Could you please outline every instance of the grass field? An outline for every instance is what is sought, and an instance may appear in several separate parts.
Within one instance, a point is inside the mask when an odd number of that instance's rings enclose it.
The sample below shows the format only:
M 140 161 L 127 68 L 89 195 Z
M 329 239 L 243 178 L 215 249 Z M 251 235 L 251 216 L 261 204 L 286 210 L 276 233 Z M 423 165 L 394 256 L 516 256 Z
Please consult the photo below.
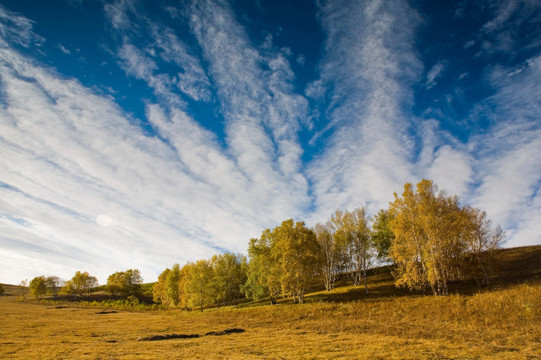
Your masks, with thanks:
M 17 296 L 7 296 L 0 300 L 0 359 L 133 359 L 140 358 L 163 359 L 435 359 L 541 359 L 541 246 L 502 251 L 500 270 L 492 288 L 480 292 L 468 284 L 456 284 L 452 295 L 445 297 L 417 294 L 394 288 L 388 271 L 372 275 L 369 283 L 370 294 L 366 297 L 362 288 L 342 286 L 329 293 L 321 292 L 310 294 L 306 304 L 292 304 L 286 300 L 274 306 L 259 303 L 219 309 L 209 309 L 202 313 L 176 310 L 162 311 L 122 311 L 101 313 L 104 309 L 72 303 L 40 303 L 17 300 Z M 142 341 L 138 339 L 167 334 L 196 335 L 200 337 L 170 339 L 161 341 Z M 226 329 L 245 330 L 228 334 L 218 333 Z M 15 295 L 18 288 L 9 288 Z

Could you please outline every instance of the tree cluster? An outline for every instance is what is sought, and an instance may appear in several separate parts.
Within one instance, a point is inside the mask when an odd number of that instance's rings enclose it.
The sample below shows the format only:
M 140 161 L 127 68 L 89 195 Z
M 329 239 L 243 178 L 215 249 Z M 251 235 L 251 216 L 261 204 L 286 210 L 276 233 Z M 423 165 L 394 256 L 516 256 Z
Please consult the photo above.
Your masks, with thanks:
M 108 278 L 106 287 L 109 292 L 113 295 L 119 294 L 125 296 L 133 296 L 140 295 L 141 291 L 141 285 L 143 280 L 138 269 L 130 269 L 125 271 L 112 274 Z
M 273 230 L 266 229 L 259 239 L 254 238 L 250 240 L 248 252 L 250 259 L 247 275 L 247 281 L 243 288 L 247 296 L 256 299 L 266 296 L 270 297 L 271 302 L 275 303 L 278 295 L 291 296 L 295 302 L 304 303 L 304 295 L 317 281 L 321 266 L 321 247 L 317 240 L 316 234 L 305 226 L 304 222 L 295 222 L 291 220 L 287 220 Z
M 62 290 L 64 293 L 76 296 L 89 295 L 91 294 L 94 288 L 98 286 L 98 281 L 96 277 L 91 275 L 87 272 L 77 271 L 71 280 L 66 281 L 64 286 Z
M 494 226 L 484 211 L 472 207 L 460 205 L 458 197 L 448 195 L 429 180 L 423 180 L 414 187 L 407 183 L 401 196 L 396 194 L 388 209 L 382 209 L 370 219 L 365 208 L 357 208 L 351 211 L 336 210 L 325 224 L 317 223 L 313 229 L 306 227 L 304 222 L 287 220 L 273 229 L 265 229 L 259 238 L 252 238 L 249 243 L 247 260 L 244 256 L 228 253 L 186 264 L 182 268 L 177 264 L 161 273 L 153 287 L 153 300 L 166 306 L 190 309 L 235 304 L 243 297 L 259 299 L 267 296 L 274 305 L 279 297 L 292 297 L 294 302 L 302 303 L 307 292 L 319 285 L 330 291 L 339 277 L 347 276 L 355 286 L 363 285 L 368 294 L 367 272 L 375 263 L 390 262 L 394 264 L 395 285 L 417 290 L 430 288 L 435 295 L 447 295 L 449 282 L 470 277 L 481 286 L 488 285 L 494 261 L 493 253 L 503 241 L 505 235 L 499 226 Z M 140 294 L 142 281 L 139 270 L 131 269 L 108 276 L 106 289 L 112 294 L 127 296 Z M 97 279 L 86 272 L 77 271 L 73 278 L 65 283 L 63 292 L 75 295 L 89 294 L 98 284 Z M 58 278 L 39 276 L 30 281 L 30 292 L 38 299 L 47 294 L 55 296 L 64 282 Z
M 241 289 L 246 280 L 246 258 L 241 255 L 226 253 L 221 255 L 215 255 L 209 260 L 204 259 L 193 263 L 188 263 L 181 268 L 177 263 L 170 269 L 166 269 L 159 275 L 158 280 L 153 289 L 153 297 L 155 302 L 169 306 L 189 309 L 198 308 L 202 311 L 204 307 L 211 305 L 234 305 L 243 295 Z
M 442 191 L 438 191 L 437 187 L 431 180 L 423 180 L 417 184 L 415 191 L 410 183 L 406 184 L 401 197 L 394 193 L 395 200 L 390 206 L 389 211 L 393 218 L 388 225 L 395 237 L 389 249 L 389 254 L 396 266 L 396 284 L 414 289 L 422 289 L 430 287 L 435 295 L 448 295 L 448 283 L 471 275 L 482 286 L 488 285 L 493 251 L 500 245 L 505 235 L 499 226 L 494 227 L 484 211 L 466 206 L 460 206 L 457 196 L 450 196 Z
M 51 276 L 47 277 L 43 276 L 39 276 L 32 279 L 29 283 L 29 287 L 30 293 L 34 298 L 39 299 L 47 295 L 51 296 L 56 297 L 58 293 L 62 287 L 64 283 L 59 277 L 55 276 Z

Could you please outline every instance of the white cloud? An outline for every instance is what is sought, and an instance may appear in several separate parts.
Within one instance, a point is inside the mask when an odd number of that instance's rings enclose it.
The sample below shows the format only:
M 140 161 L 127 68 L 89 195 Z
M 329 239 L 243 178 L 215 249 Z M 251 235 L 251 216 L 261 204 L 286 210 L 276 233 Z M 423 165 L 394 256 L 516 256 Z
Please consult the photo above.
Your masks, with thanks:
M 177 64 L 180 68 L 178 75 L 179 80 L 177 85 L 180 90 L 196 101 L 207 101 L 211 100 L 210 83 L 208 78 L 198 59 L 190 53 L 187 47 L 175 34 L 172 29 L 166 28 L 155 23 L 151 23 L 151 29 L 153 44 L 158 50 L 163 60 Z
M 471 164 L 472 160 L 467 153 L 453 148 L 447 145 L 444 145 L 436 151 L 434 160 L 429 169 L 427 177 L 433 180 L 440 188 L 445 190 L 450 194 L 461 196 L 468 194 L 468 185 L 473 181 L 473 173 Z
M 286 206 L 278 213 L 272 214 L 270 218 L 277 220 L 277 216 L 294 217 L 299 216 L 307 200 L 307 182 L 300 170 L 300 158 L 302 150 L 298 143 L 299 122 L 307 115 L 307 103 L 304 97 L 294 94 L 290 83 L 294 76 L 287 61 L 279 51 L 269 56 L 260 54 L 250 42 L 244 30 L 236 20 L 230 7 L 224 4 L 211 1 L 196 1 L 191 5 L 190 24 L 209 65 L 209 72 L 215 84 L 226 122 L 226 130 L 228 150 L 234 158 L 239 169 L 257 188 L 261 188 L 265 200 L 279 203 Z M 269 66 L 270 71 L 263 71 L 263 65 Z
M 170 147 L 157 139 L 144 136 L 139 128 L 132 125 L 117 107 L 106 98 L 99 97 L 73 80 L 61 79 L 55 74 L 30 62 L 12 50 L 2 49 L 0 53 L 4 107 L 0 111 L 0 142 L 2 150 L 0 181 L 7 186 L 2 187 L 2 212 L 22 220 L 18 222 L 5 217 L 1 225 L 3 234 L 12 233 L 12 244 L 42 244 L 44 249 L 55 249 L 59 256 L 45 255 L 34 262 L 22 263 L 10 270 L 9 278 L 20 276 L 31 269 L 45 269 L 34 264 L 44 261 L 61 261 L 74 272 L 82 264 L 92 268 L 103 282 L 108 271 L 137 266 L 145 267 L 146 271 L 143 275 L 153 279 L 157 274 L 148 272 L 151 268 L 167 266 L 174 262 L 200 258 L 215 252 L 214 247 L 226 245 L 215 238 L 217 231 L 206 231 L 194 212 L 194 205 L 201 212 L 208 210 L 209 216 L 215 213 L 213 194 L 208 187 L 185 174 Z M 245 239 L 236 239 L 228 245 L 237 252 L 243 249 Z M 107 227 L 97 225 L 96 219 L 104 219 L 103 214 L 111 219 Z M 224 221 L 236 224 L 229 218 Z M 62 276 L 72 276 L 63 271 Z M 223 236 L 235 236 L 228 233 Z
M 437 83 L 436 79 L 440 77 L 444 71 L 446 67 L 445 62 L 441 61 L 439 61 L 429 70 L 426 76 L 426 81 L 425 86 L 428 90 L 429 89 L 435 86 Z
M 518 73 L 516 68 L 506 69 L 501 67 L 492 72 L 491 79 L 497 92 L 484 105 L 493 124 L 488 132 L 478 135 L 471 141 L 474 154 L 478 157 L 478 179 L 480 185 L 472 200 L 478 206 L 484 209 L 510 233 L 508 245 L 513 246 L 529 243 L 541 244 L 539 221 L 533 220 L 538 218 L 540 197 L 539 191 L 541 180 L 541 162 L 536 154 L 541 153 L 541 129 L 539 119 L 541 111 L 541 102 L 538 97 L 541 81 L 541 57 L 529 59 Z
M 410 159 L 413 143 L 407 131 L 411 124 L 401 110 L 411 102 L 409 86 L 419 73 L 421 66 L 413 50 L 413 32 L 419 20 L 417 15 L 405 2 L 397 1 L 386 3 L 376 1 L 366 2 L 328 2 L 322 9 L 322 25 L 327 34 L 325 60 L 323 66 L 322 79 L 325 86 L 333 89 L 329 126 L 335 129 L 328 143 L 325 153 L 310 165 L 310 177 L 313 182 L 316 199 L 316 209 L 313 221 L 321 221 L 337 208 L 348 208 L 369 205 L 371 212 L 387 205 L 387 201 L 391 200 L 393 192 L 399 190 L 405 182 L 414 180 L 410 167 Z
M 153 281 L 166 266 L 209 256 L 222 250 L 245 251 L 249 238 L 289 217 L 309 222 L 325 221 L 333 210 L 368 205 L 371 212 L 387 206 L 394 191 L 399 192 L 405 182 L 417 182 L 423 177 L 433 178 L 440 187 L 483 209 L 508 232 L 511 245 L 541 242 L 538 218 L 541 208 L 539 192 L 541 165 L 535 154 L 541 153 L 540 106 L 541 60 L 536 56 L 517 68 L 496 67 L 486 72 L 495 94 L 476 109 L 493 122 L 483 133 L 473 133 L 465 144 L 440 129 L 438 121 L 417 119 L 410 114 L 414 84 L 434 85 L 445 69 L 445 62 L 438 62 L 425 76 L 414 45 L 415 30 L 421 19 L 406 1 L 330 1 L 321 5 L 321 25 L 327 36 L 320 77 L 306 88 L 305 96 L 295 92 L 295 76 L 290 63 L 292 55 L 275 47 L 271 36 L 262 48 L 254 45 L 227 3 L 207 0 L 194 1 L 181 13 L 174 13 L 178 21 L 185 21 L 198 43 L 188 47 L 173 30 L 137 12 L 133 2 L 117 1 L 104 6 L 118 43 L 116 56 L 127 76 L 146 82 L 157 100 L 143 99 L 146 119 L 157 135 L 148 137 L 110 97 L 103 96 L 17 52 L 19 46 L 39 45 L 42 39 L 32 33 L 31 22 L 0 7 L 0 199 L 0 256 L 6 260 L 0 280 L 14 283 L 46 272 L 68 278 L 77 270 L 87 270 L 104 281 L 111 272 L 139 267 L 146 281 Z M 187 109 L 187 101 L 215 102 L 223 115 L 224 139 L 198 122 Z M 304 163 L 299 131 L 309 129 L 310 145 L 323 149 L 309 164 Z M 127 34 L 150 34 L 150 40 L 139 42 Z M 322 113 L 317 125 L 309 117 L 321 109 Z M 163 72 L 163 63 L 174 72 Z
M 476 56 L 491 54 L 498 52 L 505 52 L 507 56 L 513 57 L 521 50 L 518 46 L 526 35 L 529 39 L 535 39 L 529 44 L 534 44 L 541 34 L 539 27 L 541 23 L 541 19 L 540 15 L 541 5 L 540 1 L 530 0 L 510 0 L 508 1 L 496 1 L 491 3 L 489 7 L 489 12 L 493 17 L 482 26 L 477 35 L 480 40 L 482 49 Z M 526 49 L 530 46 L 526 44 Z
M 112 2 L 105 4 L 104 7 L 105 13 L 109 20 L 112 26 L 115 30 L 123 31 L 130 30 L 133 25 L 132 21 L 130 19 L 130 13 L 135 14 L 137 13 L 134 0 L 116 0 Z
M 67 55 L 71 54 L 71 51 L 65 47 L 61 44 L 58 44 L 58 47 L 61 52 Z
M 3 233 L 2 246 L 16 252 L 18 248 L 33 247 L 22 256 L 26 262 L 12 264 L 2 281 L 17 282 L 20 277 L 35 276 L 40 269 L 56 269 L 66 279 L 79 269 L 89 271 L 104 281 L 111 272 L 138 266 L 148 281 L 154 280 L 159 272 L 173 263 L 207 257 L 221 250 L 244 251 L 249 238 L 289 217 L 300 217 L 307 202 L 307 184 L 300 165 L 301 150 L 296 133 L 307 106 L 304 98 L 291 92 L 293 75 L 286 60 L 278 50 L 262 56 L 252 47 L 228 8 L 209 3 L 207 11 L 216 11 L 223 16 L 217 24 L 210 22 L 205 27 L 222 26 L 216 34 L 219 38 L 229 40 L 220 48 L 206 50 L 227 122 L 227 149 L 217 142 L 214 134 L 204 129 L 186 113 L 167 75 L 160 73 L 155 55 L 176 63 L 188 74 L 194 74 L 203 87 L 209 84 L 197 60 L 181 48 L 169 47 L 183 44 L 170 34 L 163 44 L 156 43 L 156 52 L 135 46 L 124 37 L 118 51 L 121 66 L 128 75 L 146 82 L 163 101 L 158 104 L 147 103 L 147 118 L 161 137 L 147 137 L 110 98 L 101 96 L 84 87 L 77 80 L 63 78 L 58 74 L 23 56 L 8 46 L 0 49 L 0 68 L 4 105 L 0 110 L 0 145 L 3 156 L 0 160 L 3 204 L 0 210 L 3 215 L 0 226 Z M 130 7 L 123 2 L 107 8 L 115 28 L 122 32 L 130 31 Z M 242 50 L 251 60 L 247 66 L 242 58 L 233 59 Z M 262 71 L 262 63 L 270 70 Z

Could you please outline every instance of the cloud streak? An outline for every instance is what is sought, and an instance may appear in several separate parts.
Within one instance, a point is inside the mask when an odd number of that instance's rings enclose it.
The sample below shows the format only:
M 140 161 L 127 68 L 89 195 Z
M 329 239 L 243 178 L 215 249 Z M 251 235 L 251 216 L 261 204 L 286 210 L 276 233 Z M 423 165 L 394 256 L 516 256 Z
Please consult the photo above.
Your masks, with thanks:
M 414 177 L 409 166 L 414 141 L 408 134 L 408 128 L 413 125 L 403 111 L 412 102 L 408 88 L 418 75 L 421 67 L 412 47 L 413 35 L 419 20 L 418 15 L 404 2 L 355 1 L 347 2 L 326 2 L 322 8 L 322 24 L 327 36 L 321 77 L 325 88 L 330 92 L 330 102 L 327 115 L 330 121 L 328 128 L 332 130 L 325 153 L 310 166 L 310 174 L 317 200 L 317 216 L 321 219 L 335 209 L 369 204 L 371 211 L 386 206 L 386 202 L 403 183 Z
M 537 54 L 520 63 L 487 66 L 482 79 L 492 94 L 478 103 L 463 123 L 473 124 L 460 139 L 444 129 L 437 119 L 414 116 L 415 88 L 429 89 L 443 86 L 442 76 L 454 69 L 452 59 L 439 62 L 425 70 L 415 43 L 421 16 L 407 1 L 320 1 L 319 20 L 325 38 L 317 74 L 305 89 L 299 90 L 295 70 L 311 62 L 295 63 L 291 51 L 275 45 L 272 33 L 262 44 L 255 43 L 232 6 L 225 1 L 185 1 L 182 11 L 164 10 L 182 29 L 145 14 L 143 2 L 121 0 L 104 3 L 103 8 L 111 42 L 109 55 L 126 81 L 148 90 L 132 101 L 144 109 L 138 120 L 111 97 L 97 92 L 29 55 L 31 48 L 39 52 L 45 40 L 32 31 L 32 21 L 0 7 L 0 254 L 6 261 L 0 280 L 13 283 L 44 273 L 70 277 L 77 270 L 89 271 L 103 282 L 112 272 L 139 267 L 146 281 L 153 281 L 165 267 L 227 251 L 244 252 L 250 238 L 288 218 L 307 221 L 308 225 L 327 220 L 333 210 L 367 205 L 371 213 L 387 206 L 394 192 L 400 192 L 404 183 L 432 177 L 443 189 L 461 196 L 464 202 L 483 208 L 509 233 L 510 245 L 539 243 L 541 163 L 534 155 L 541 151 L 540 109 L 541 60 Z M 492 20 L 480 25 L 474 42 L 464 51 L 492 40 L 497 29 L 504 28 L 520 9 L 534 15 L 531 5 L 493 7 Z M 509 33 L 511 47 L 520 42 Z M 197 108 L 206 109 L 204 118 L 198 116 Z

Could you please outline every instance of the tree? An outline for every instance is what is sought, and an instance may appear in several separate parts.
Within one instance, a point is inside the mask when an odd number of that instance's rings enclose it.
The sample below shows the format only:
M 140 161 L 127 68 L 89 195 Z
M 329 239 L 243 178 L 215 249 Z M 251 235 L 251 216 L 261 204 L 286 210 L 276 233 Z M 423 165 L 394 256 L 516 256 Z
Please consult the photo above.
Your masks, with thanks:
M 281 291 L 280 276 L 280 265 L 279 254 L 270 251 L 276 244 L 276 234 L 266 228 L 259 239 L 253 237 L 250 241 L 248 252 L 250 260 L 248 264 L 247 275 L 247 280 L 243 288 L 245 295 L 256 300 L 268 295 L 272 304 L 274 304 Z
M 480 287 L 488 286 L 491 272 L 494 265 L 494 251 L 499 248 L 505 238 L 505 234 L 500 226 L 493 226 L 492 221 L 488 219 L 485 211 L 470 207 L 465 207 L 464 210 L 469 221 L 466 238 L 468 255 L 466 259 L 470 273 Z
M 412 185 L 408 183 L 404 187 L 404 191 L 401 198 L 395 193 L 395 200 L 389 208 L 393 218 L 390 223 L 390 227 L 395 236 L 389 252 L 392 259 L 398 266 L 396 273 L 396 281 L 397 285 L 407 286 L 411 289 L 424 289 L 429 285 L 435 295 L 448 295 L 448 283 L 461 277 L 464 254 L 466 250 L 465 238 L 467 234 L 468 224 L 468 218 L 460 206 L 456 196 L 448 196 L 442 191 L 438 192 L 437 186 L 430 180 L 421 180 L 414 191 Z
M 153 301 L 156 303 L 160 303 L 165 305 L 168 304 L 166 294 L 166 282 L 167 276 L 171 269 L 167 268 L 158 276 L 158 280 L 153 286 Z
M 365 290 L 368 294 L 367 279 L 367 271 L 371 263 L 373 255 L 373 250 L 366 212 L 366 208 L 357 208 L 350 212 L 346 210 L 345 212 L 337 210 L 331 218 L 331 223 L 335 231 L 334 236 L 335 242 L 338 249 L 339 257 L 342 267 L 350 276 L 355 286 L 360 284 L 364 278 Z
M 199 307 L 202 312 L 204 307 L 213 303 L 216 299 L 216 293 L 212 283 L 214 276 L 213 270 L 210 261 L 206 260 L 200 260 L 193 264 L 192 265 L 185 287 L 186 292 L 188 295 L 188 303 L 190 307 Z
M 109 276 L 107 280 L 107 287 L 108 291 L 112 294 L 118 293 L 127 296 L 133 296 L 141 294 L 141 285 L 143 280 L 138 269 L 130 269 L 124 272 L 117 272 Z
M 321 253 L 320 247 L 314 232 L 306 227 L 304 222 L 295 222 L 291 219 L 282 222 L 281 226 L 274 229 L 276 236 L 276 243 L 271 249 L 275 259 L 280 259 L 280 281 L 282 292 L 284 295 L 293 297 L 294 302 L 303 303 L 305 294 L 314 283 L 319 274 L 321 259 L 320 255 Z
M 2 285 L 0 283 L 0 296 L 4 294 L 4 289 Z
M 349 244 L 351 241 L 350 235 L 346 228 L 344 211 L 340 210 L 336 210 L 331 216 L 329 223 L 328 221 L 329 229 L 333 236 L 333 240 L 335 255 L 335 264 L 337 272 L 341 276 L 344 274 L 349 274 L 351 270 L 351 259 L 349 255 Z
M 23 280 L 19 283 L 19 284 L 21 291 L 21 296 L 23 300 L 23 302 L 26 298 L 27 289 L 28 281 L 27 279 Z
M 72 279 L 66 282 L 64 289 L 67 293 L 72 294 L 78 296 L 87 294 L 91 294 L 92 289 L 98 286 L 98 281 L 96 277 L 90 275 L 86 272 L 77 271 Z
M 39 299 L 46 294 L 47 290 L 46 282 L 46 278 L 43 276 L 39 276 L 32 279 L 29 284 L 29 287 L 31 295 L 35 297 L 35 299 Z
M 58 277 L 56 276 L 50 276 L 45 279 L 47 290 L 47 294 L 52 295 L 55 299 L 57 296 L 59 291 L 64 285 L 64 281 Z
M 113 295 L 120 293 L 122 285 L 121 272 L 117 272 L 108 276 L 107 281 L 106 287 L 108 292 L 109 292 Z
M 389 226 L 390 221 L 392 220 L 392 216 L 388 210 L 382 209 L 373 217 L 373 219 L 371 236 L 372 242 L 377 252 L 377 257 L 381 260 L 385 260 L 389 259 L 389 249 L 395 236 Z
M 180 268 L 179 264 L 174 264 L 171 270 L 167 274 L 165 281 L 165 292 L 166 296 L 169 301 L 170 305 L 175 307 L 178 306 L 180 297 L 180 282 L 181 278 L 180 273 Z
M 185 291 L 185 284 L 191 268 L 191 264 L 187 264 L 181 268 L 178 264 L 174 264 L 172 269 L 167 268 L 159 275 L 158 280 L 153 287 L 153 301 L 167 306 L 174 307 L 178 307 L 187 308 L 187 298 L 188 296 Z
M 229 253 L 226 253 L 221 255 L 215 255 L 211 260 L 211 265 L 213 270 L 214 276 L 212 283 L 215 289 L 216 299 L 218 303 L 233 305 L 242 297 L 242 287 L 245 283 L 247 279 L 246 270 L 246 258 L 241 255 L 237 255 Z
M 321 250 L 321 272 L 323 277 L 325 288 L 328 291 L 333 290 L 336 278 L 337 264 L 337 253 L 330 223 L 324 224 L 319 223 L 315 225 L 314 231 Z

